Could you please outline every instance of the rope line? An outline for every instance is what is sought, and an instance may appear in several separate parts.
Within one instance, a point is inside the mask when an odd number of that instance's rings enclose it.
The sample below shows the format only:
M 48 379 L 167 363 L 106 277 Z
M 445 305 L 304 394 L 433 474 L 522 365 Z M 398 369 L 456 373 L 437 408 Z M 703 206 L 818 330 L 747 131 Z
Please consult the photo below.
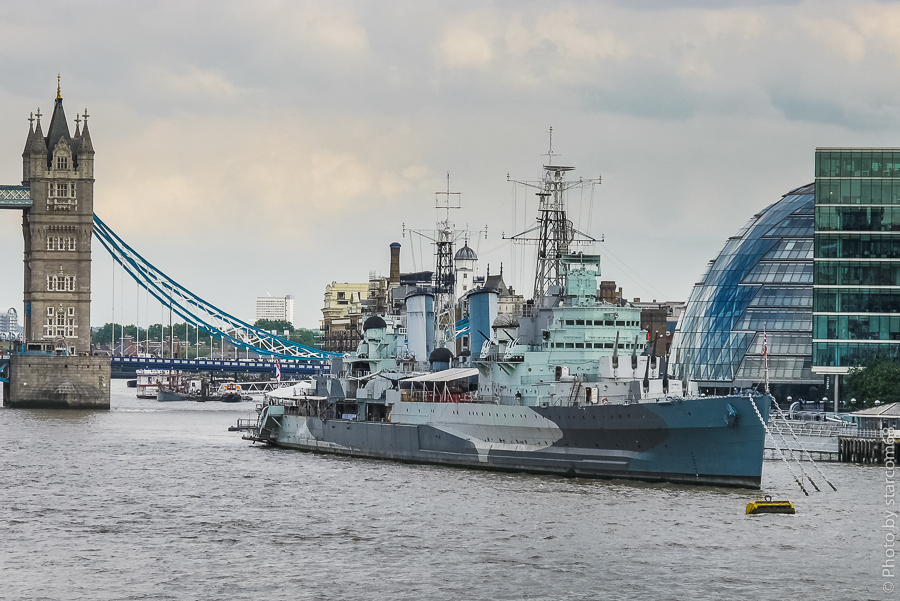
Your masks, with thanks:
M 814 460 L 808 450 L 804 446 L 796 434 L 783 411 L 777 403 L 775 403 L 777 413 L 781 417 L 788 429 L 795 442 L 797 443 L 803 453 L 806 453 L 807 457 L 819 474 L 834 491 L 837 491 L 836 487 L 831 483 Z
M 797 477 L 791 465 L 787 460 L 780 448 L 775 443 L 775 447 L 784 463 L 787 467 L 795 481 L 806 496 L 810 496 L 803 484 L 802 480 Z M 749 397 L 751 405 L 754 409 L 755 412 L 766 433 L 771 436 L 771 433 L 756 404 L 751 393 Z M 770 399 L 771 404 L 771 397 L 767 396 L 766 398 Z M 773 444 L 774 442 L 774 436 L 773 438 Z

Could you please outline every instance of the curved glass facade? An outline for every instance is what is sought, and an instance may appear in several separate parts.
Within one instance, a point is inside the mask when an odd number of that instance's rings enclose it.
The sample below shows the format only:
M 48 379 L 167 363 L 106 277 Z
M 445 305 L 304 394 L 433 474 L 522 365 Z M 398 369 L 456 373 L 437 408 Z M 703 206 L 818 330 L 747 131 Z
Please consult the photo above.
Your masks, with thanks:
M 698 381 L 702 387 L 749 387 L 765 381 L 765 368 L 763 332 L 767 331 L 769 382 L 775 384 L 804 385 L 822 384 L 823 378 L 812 373 L 813 248 L 815 198 L 813 184 L 790 191 L 780 200 L 754 216 L 736 235 L 729 238 L 719 256 L 710 263 L 706 273 L 694 287 L 675 332 L 670 355 L 670 373 L 677 378 Z

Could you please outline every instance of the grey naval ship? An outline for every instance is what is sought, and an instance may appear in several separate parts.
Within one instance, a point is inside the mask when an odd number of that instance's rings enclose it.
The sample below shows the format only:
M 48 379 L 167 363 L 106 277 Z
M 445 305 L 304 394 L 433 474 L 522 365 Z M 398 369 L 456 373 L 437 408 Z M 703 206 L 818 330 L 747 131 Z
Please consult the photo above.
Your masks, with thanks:
M 406 315 L 371 316 L 364 324 L 364 336 L 356 352 L 334 362 L 335 376 L 318 380 L 311 389 L 286 389 L 270 394 L 259 411 L 258 421 L 244 438 L 276 446 L 307 451 L 430 464 L 584 477 L 619 478 L 755 488 L 760 486 L 765 435 L 771 396 L 749 392 L 727 396 L 702 396 L 694 383 L 667 378 L 664 358 L 655 356 L 640 325 L 640 308 L 604 302 L 598 298 L 599 256 L 569 252 L 575 232 L 564 211 L 565 167 L 547 165 L 540 187 L 539 247 L 535 296 L 517 315 L 497 317 L 497 291 L 482 287 L 467 292 L 465 300 L 472 337 L 471 357 L 455 358 L 440 342 L 427 317 L 435 313 L 429 294 L 411 294 L 406 300 Z M 429 370 L 420 361 L 430 339 L 434 346 Z

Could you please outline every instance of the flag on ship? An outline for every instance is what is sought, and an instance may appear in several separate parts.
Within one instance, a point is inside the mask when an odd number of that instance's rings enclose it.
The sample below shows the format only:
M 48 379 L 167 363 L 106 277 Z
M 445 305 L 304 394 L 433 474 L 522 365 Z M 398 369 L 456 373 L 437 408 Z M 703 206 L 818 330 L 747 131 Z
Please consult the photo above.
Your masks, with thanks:
M 281 380 L 281 370 L 280 359 L 276 358 L 275 363 L 275 372 L 276 382 L 280 384 Z

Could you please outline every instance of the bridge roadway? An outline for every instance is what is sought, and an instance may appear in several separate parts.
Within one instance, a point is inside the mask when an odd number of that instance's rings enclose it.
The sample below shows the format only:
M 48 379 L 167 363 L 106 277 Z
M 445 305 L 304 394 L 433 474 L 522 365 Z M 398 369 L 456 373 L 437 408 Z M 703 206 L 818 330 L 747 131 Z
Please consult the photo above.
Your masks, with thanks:
M 192 372 L 262 373 L 275 373 L 276 365 L 274 361 L 262 360 L 228 359 L 223 360 L 207 359 L 176 359 L 153 357 L 112 356 L 111 365 L 116 378 L 116 372 L 130 372 L 137 369 L 157 369 L 176 370 Z M 325 362 L 281 359 L 281 370 L 282 376 L 304 375 L 317 375 L 329 373 L 329 365 Z

